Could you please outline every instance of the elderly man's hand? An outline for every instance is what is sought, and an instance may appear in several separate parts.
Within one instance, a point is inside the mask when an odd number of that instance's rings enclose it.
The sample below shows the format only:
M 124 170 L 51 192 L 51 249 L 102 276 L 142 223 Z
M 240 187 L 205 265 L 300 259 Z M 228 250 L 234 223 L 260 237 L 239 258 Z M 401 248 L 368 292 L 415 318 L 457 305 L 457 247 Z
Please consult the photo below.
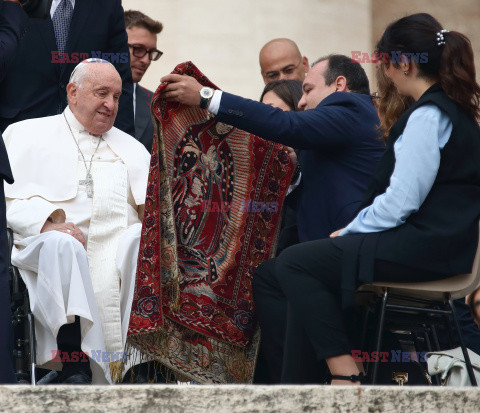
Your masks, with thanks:
M 66 233 L 72 236 L 80 242 L 85 248 L 86 244 L 86 239 L 82 231 L 76 226 L 72 222 L 59 223 L 55 223 L 48 221 L 46 221 L 40 232 L 42 233 L 55 230 L 57 231 Z
M 201 100 L 199 92 L 203 87 L 197 80 L 192 77 L 185 75 L 170 74 L 161 78 L 161 82 L 168 83 L 160 95 L 160 97 L 170 101 L 172 101 L 191 106 L 200 105 Z

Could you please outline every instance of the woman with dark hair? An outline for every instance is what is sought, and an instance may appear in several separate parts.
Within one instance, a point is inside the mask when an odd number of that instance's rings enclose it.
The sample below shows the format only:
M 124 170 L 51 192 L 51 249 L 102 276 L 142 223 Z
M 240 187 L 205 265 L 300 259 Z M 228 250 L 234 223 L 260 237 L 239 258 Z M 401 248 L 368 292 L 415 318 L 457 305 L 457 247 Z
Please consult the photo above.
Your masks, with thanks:
M 406 106 L 392 108 L 383 113 L 385 125 L 390 125 L 385 154 L 381 159 L 360 211 L 348 226 L 331 234 L 331 238 L 296 245 L 284 250 L 276 260 L 275 269 L 279 283 L 288 300 L 291 317 L 301 322 L 318 359 L 325 359 L 332 375 L 332 384 L 359 384 L 362 378 L 361 366 L 357 366 L 351 355 L 353 341 L 356 337 L 351 320 L 351 306 L 355 289 L 358 285 L 375 281 L 404 282 L 432 281 L 471 271 L 478 240 L 478 219 L 480 215 L 480 130 L 478 125 L 480 88 L 476 82 L 473 52 L 469 41 L 462 33 L 445 31 L 438 21 L 428 14 L 415 14 L 396 21 L 388 26 L 377 46 L 378 52 L 388 54 L 389 58 L 383 69 L 400 95 L 412 98 L 415 102 L 402 113 Z M 290 354 L 286 351 L 283 365 L 296 370 L 303 367 L 288 362 Z M 283 380 L 287 382 L 290 372 L 284 367 Z M 297 339 L 287 335 L 287 341 Z
M 281 109 L 285 111 L 299 111 L 298 104 L 302 96 L 302 82 L 298 80 L 279 80 L 268 83 L 265 87 L 260 98 L 261 102 Z

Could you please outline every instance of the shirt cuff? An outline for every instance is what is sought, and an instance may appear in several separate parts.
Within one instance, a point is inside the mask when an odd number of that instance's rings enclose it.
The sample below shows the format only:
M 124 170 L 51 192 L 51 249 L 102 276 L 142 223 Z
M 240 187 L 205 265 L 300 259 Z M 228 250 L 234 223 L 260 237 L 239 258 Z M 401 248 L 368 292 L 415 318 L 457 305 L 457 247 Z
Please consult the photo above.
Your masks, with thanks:
M 222 91 L 218 90 L 215 90 L 212 98 L 207 109 L 208 111 L 214 115 L 217 115 L 219 110 L 222 95 Z
M 289 195 L 300 183 L 301 178 L 302 174 L 301 172 L 300 172 L 296 181 L 290 185 L 287 191 L 286 195 Z

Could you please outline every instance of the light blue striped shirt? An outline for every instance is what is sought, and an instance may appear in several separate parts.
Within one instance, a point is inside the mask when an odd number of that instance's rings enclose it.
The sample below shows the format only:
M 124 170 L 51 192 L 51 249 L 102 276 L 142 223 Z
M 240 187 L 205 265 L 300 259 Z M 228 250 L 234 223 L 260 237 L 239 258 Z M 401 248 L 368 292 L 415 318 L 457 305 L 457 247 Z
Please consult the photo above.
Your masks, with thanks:
M 413 111 L 410 116 L 403 132 L 394 144 L 395 166 L 386 192 L 376 197 L 371 205 L 361 210 L 355 218 L 340 234 L 365 233 L 382 231 L 402 225 L 410 215 L 418 210 L 426 198 L 434 183 L 440 164 L 440 151 L 447 143 L 452 131 L 452 123 L 448 115 L 435 105 L 424 105 Z

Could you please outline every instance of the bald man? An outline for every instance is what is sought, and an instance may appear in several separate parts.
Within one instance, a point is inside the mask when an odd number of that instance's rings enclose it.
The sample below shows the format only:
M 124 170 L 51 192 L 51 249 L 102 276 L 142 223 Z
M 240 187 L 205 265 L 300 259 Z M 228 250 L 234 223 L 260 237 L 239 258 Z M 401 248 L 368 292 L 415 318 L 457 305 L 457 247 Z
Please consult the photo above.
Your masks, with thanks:
M 7 223 L 14 233 L 15 246 L 12 252 L 12 263 L 17 266 L 28 289 L 32 311 L 34 315 L 37 344 L 37 362 L 41 364 L 51 361 L 64 363 L 60 382 L 82 384 L 90 383 L 92 372 L 95 384 L 111 382 L 110 371 L 119 366 L 125 344 L 133 292 L 150 157 L 143 145 L 134 138 L 113 126 L 118 110 L 122 86 L 121 77 L 113 65 L 98 59 L 89 59 L 76 67 L 66 88 L 69 104 L 61 115 L 26 120 L 10 125 L 3 134 L 15 179 L 15 184 L 6 185 Z
M 276 80 L 287 79 L 295 79 L 303 82 L 305 76 L 309 69 L 309 63 L 307 57 L 301 55 L 299 48 L 294 41 L 286 38 L 278 38 L 270 41 L 262 47 L 259 57 L 261 72 L 265 84 Z

